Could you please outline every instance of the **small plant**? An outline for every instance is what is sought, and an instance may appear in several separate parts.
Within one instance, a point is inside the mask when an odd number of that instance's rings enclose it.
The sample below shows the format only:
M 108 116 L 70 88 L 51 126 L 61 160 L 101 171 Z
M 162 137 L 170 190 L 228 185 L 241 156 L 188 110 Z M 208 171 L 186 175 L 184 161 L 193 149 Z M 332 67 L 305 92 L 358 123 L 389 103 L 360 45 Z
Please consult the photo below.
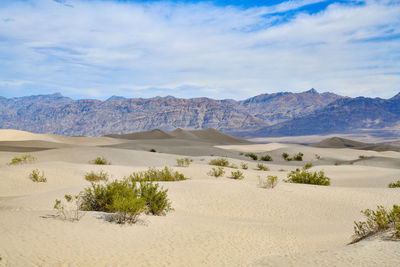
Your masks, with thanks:
M 288 175 L 288 179 L 283 181 L 291 183 L 296 183 L 309 184 L 326 186 L 330 185 L 330 178 L 326 177 L 323 171 L 316 172 L 312 173 L 304 169 L 300 170 L 301 169 L 296 169 L 296 171 L 291 171 Z
M 300 152 L 294 156 L 293 159 L 293 160 L 298 161 L 302 161 L 303 159 L 304 154 Z
M 232 171 L 231 173 L 231 177 L 234 179 L 244 179 L 244 176 L 242 172 L 238 170 L 236 171 Z
M 229 161 L 227 159 L 223 158 L 217 158 L 219 159 L 214 159 L 209 162 L 209 165 L 212 165 L 224 167 L 228 167 L 229 165 Z
M 163 190 L 163 188 L 159 188 L 159 184 L 148 183 L 140 182 L 140 197 L 144 200 L 147 207 L 147 212 L 156 216 L 163 215 L 172 210 L 171 203 L 167 197 L 168 190 Z
M 336 166 L 340 165 L 339 162 L 335 162 L 334 165 Z
M 208 173 L 208 175 L 216 177 L 220 177 L 224 175 L 225 173 L 225 171 L 223 167 L 218 166 L 217 168 L 212 168 Z
M 399 188 L 400 186 L 400 180 L 399 180 L 396 182 L 391 183 L 387 186 L 390 188 Z
M 364 155 L 359 155 L 359 159 L 365 159 L 367 157 Z
M 354 163 L 354 161 L 350 161 L 349 164 L 349 165 L 353 165 Z
M 277 176 L 268 175 L 266 178 L 260 178 L 262 177 L 258 176 L 258 186 L 262 188 L 274 188 L 277 184 L 278 180 Z
M 158 152 L 153 148 L 148 151 L 150 152 Z
M 62 202 L 62 201 L 57 199 L 55 200 L 55 204 L 53 208 L 57 211 L 57 216 L 64 220 L 75 221 L 79 221 L 84 215 L 84 213 L 79 210 L 81 205 L 81 203 L 80 194 L 73 196 L 65 194 L 64 198 L 66 202 Z
M 287 170 L 283 169 L 279 169 L 280 172 L 285 172 Z
M 246 153 L 245 156 L 254 159 L 252 160 L 257 160 L 258 158 L 259 157 L 255 154 L 253 153 Z
M 283 153 L 282 154 L 283 159 L 287 160 L 285 161 L 289 161 L 293 160 L 290 158 L 288 153 L 285 152 Z
M 139 172 L 135 173 L 135 172 L 131 174 L 128 178 L 133 182 L 151 181 L 179 181 L 188 179 L 182 174 L 167 167 L 164 167 L 164 169 L 158 170 L 154 168 L 150 168 L 146 171 Z
M 132 196 L 126 197 L 118 196 L 113 200 L 112 207 L 113 211 L 116 213 L 111 217 L 113 221 L 119 224 L 127 223 L 132 224 L 137 222 L 140 214 L 146 210 L 146 204 L 145 200 L 141 198 L 137 198 L 136 196 Z
M 303 168 L 303 169 L 307 170 L 305 169 L 309 169 L 314 165 L 312 163 L 308 163 L 304 165 Z
M 243 152 L 239 152 L 239 155 L 244 155 L 244 153 Z
M 315 155 L 315 159 L 319 160 L 321 158 L 320 155 L 316 154 Z
M 248 164 L 243 162 L 241 164 L 241 168 L 245 170 L 249 169 L 248 168 Z
M 99 165 L 111 165 L 111 162 L 107 161 L 108 160 L 104 157 L 98 157 L 93 160 L 89 161 L 89 163 Z
M 35 169 L 30 173 L 29 177 L 32 181 L 37 182 L 47 182 L 47 178 L 44 175 L 44 171 L 40 172 L 39 169 Z
M 269 155 L 263 155 L 265 156 L 261 156 L 260 159 L 262 161 L 272 161 L 272 157 Z
M 31 163 L 35 161 L 36 159 L 37 158 L 29 154 L 28 155 L 24 155 L 20 157 L 15 157 L 11 159 L 11 161 L 6 165 L 16 165 L 20 164 Z
M 85 175 L 85 180 L 92 182 L 107 181 L 108 181 L 109 177 L 108 173 L 107 173 L 102 170 L 101 170 L 97 173 L 96 173 L 93 171 L 90 172 Z
M 366 217 L 366 221 L 354 222 L 354 231 L 353 240 L 351 243 L 357 242 L 367 237 L 383 231 L 389 230 L 393 230 L 393 237 L 400 239 L 400 206 L 394 204 L 392 210 L 387 210 L 382 206 L 377 206 L 376 210 L 367 209 L 360 212 Z
M 257 166 L 258 170 L 263 171 L 269 171 L 270 169 L 266 166 L 264 164 L 258 163 Z
M 176 158 L 177 165 L 180 167 L 188 167 L 193 160 L 188 158 L 178 158 L 177 160 Z

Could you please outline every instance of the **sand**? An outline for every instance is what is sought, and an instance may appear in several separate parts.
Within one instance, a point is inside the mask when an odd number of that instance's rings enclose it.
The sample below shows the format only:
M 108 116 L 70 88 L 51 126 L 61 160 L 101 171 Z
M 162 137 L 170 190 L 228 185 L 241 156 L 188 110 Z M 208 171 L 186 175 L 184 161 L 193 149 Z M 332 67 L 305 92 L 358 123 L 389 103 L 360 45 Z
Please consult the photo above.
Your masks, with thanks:
M 176 166 L 176 159 L 192 152 L 181 149 L 182 155 L 163 153 L 154 153 L 127 147 L 102 147 L 106 144 L 125 144 L 118 139 L 106 138 L 66 137 L 33 134 L 16 131 L 3 135 L 0 130 L 0 140 L 9 142 L 24 141 L 27 147 L 30 139 L 65 144 L 69 146 L 28 152 L 38 158 L 34 163 L 15 166 L 6 165 L 12 157 L 25 154 L 13 151 L 0 151 L 0 266 L 345 266 L 400 266 L 400 243 L 373 238 L 349 246 L 353 232 L 353 221 L 362 219 L 361 210 L 382 205 L 387 207 L 400 202 L 400 190 L 387 188 L 387 184 L 400 178 L 399 152 L 363 151 L 352 149 L 317 148 L 291 144 L 233 145 L 213 147 L 208 145 L 202 147 L 200 155 L 190 157 L 195 161 L 187 168 Z M 103 213 L 89 212 L 78 222 L 63 221 L 54 217 L 54 200 L 66 194 L 75 194 L 90 184 L 82 178 L 86 172 L 93 170 L 106 170 L 113 178 L 118 179 L 151 166 L 158 167 L 169 166 L 191 178 L 181 182 L 161 183 L 168 191 L 174 210 L 165 216 L 142 215 L 139 223 L 134 225 L 119 225 L 105 221 Z M 287 173 L 306 162 L 286 162 L 280 157 L 283 152 L 292 154 L 303 151 L 305 160 L 313 163 L 312 170 L 324 170 L 332 180 L 332 185 L 328 187 L 284 183 Z M 243 181 L 230 179 L 230 168 L 225 176 L 217 179 L 206 174 L 212 168 L 206 163 L 216 156 L 209 156 L 217 149 L 231 155 L 230 162 L 238 165 L 242 162 L 248 163 L 249 169 L 243 171 L 246 177 Z M 256 171 L 256 162 L 239 155 L 239 151 L 273 155 L 274 161 L 264 163 L 272 169 L 267 172 Z M 272 190 L 257 187 L 257 178 L 259 176 L 277 175 L 279 179 L 277 187 Z M 34 167 L 44 171 L 48 179 L 48 183 L 35 183 L 28 179 L 28 175 Z M 112 165 L 101 166 L 89 164 L 88 161 L 101 155 L 111 161 Z M 359 159 L 361 153 L 369 158 Z M 199 149 L 197 142 L 192 149 Z M 342 163 L 335 167 L 334 162 Z M 185 148 L 191 148 L 189 142 Z M 315 154 L 321 157 L 318 161 Z

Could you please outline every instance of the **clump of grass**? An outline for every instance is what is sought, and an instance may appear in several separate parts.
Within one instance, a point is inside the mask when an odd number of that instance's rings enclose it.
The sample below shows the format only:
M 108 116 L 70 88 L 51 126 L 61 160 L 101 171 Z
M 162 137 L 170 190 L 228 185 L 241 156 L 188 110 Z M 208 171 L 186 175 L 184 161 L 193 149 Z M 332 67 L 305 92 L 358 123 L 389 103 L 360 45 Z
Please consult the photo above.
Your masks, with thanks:
M 96 173 L 97 172 L 92 171 L 88 173 L 86 173 L 85 178 L 85 180 L 92 182 L 107 181 L 108 181 L 109 177 L 108 173 L 107 173 L 102 170 L 100 170 L 100 171 Z
M 238 170 L 236 171 L 232 171 L 231 173 L 231 177 L 234 179 L 244 179 L 244 177 L 243 172 L 242 172 Z
M 360 212 L 366 217 L 366 221 L 354 222 L 354 232 L 352 244 L 353 243 L 357 242 L 367 237 L 383 231 L 393 231 L 393 237 L 399 239 L 400 239 L 400 206 L 394 204 L 392 210 L 387 210 L 382 206 L 377 206 L 376 210 L 367 209 Z
M 153 168 L 149 168 L 148 170 L 140 172 L 135 172 L 131 174 L 128 178 L 133 182 L 150 181 L 179 181 L 189 179 L 183 175 L 185 174 L 182 174 L 167 167 L 163 167 L 165 168 L 160 170 Z
M 216 177 L 220 177 L 224 175 L 225 173 L 225 171 L 223 167 L 219 166 L 216 168 L 212 168 L 208 173 L 208 175 Z
M 277 185 L 278 181 L 278 177 L 276 176 L 269 175 L 265 178 L 260 178 L 262 177 L 258 176 L 258 186 L 262 188 L 270 188 L 272 189 Z
M 304 154 L 302 152 L 298 152 L 297 154 L 292 157 L 291 156 L 290 158 L 288 153 L 283 153 L 282 156 L 286 161 L 293 161 L 291 160 L 298 161 L 302 161 L 303 159 Z
M 309 169 L 314 165 L 312 163 L 308 163 L 304 165 L 303 168 L 304 169 Z
M 150 152 L 158 152 L 153 148 L 148 151 Z
M 326 177 L 323 171 L 315 172 L 312 173 L 304 169 L 300 170 L 301 169 L 296 169 L 296 171 L 292 171 L 287 175 L 288 179 L 284 180 L 285 182 L 294 183 L 309 184 L 316 185 L 329 186 L 330 184 L 330 178 Z
M 177 165 L 180 167 L 188 167 L 193 160 L 188 158 L 178 158 L 177 160 L 176 158 Z
M 269 155 L 263 155 L 265 156 L 261 156 L 260 159 L 262 161 L 272 161 L 273 160 L 271 156 Z
M 89 162 L 89 163 L 99 165 L 111 165 L 111 161 L 110 163 L 105 157 L 98 157 L 90 161 Z
M 400 180 L 399 180 L 396 182 L 391 183 L 387 186 L 390 188 L 399 188 L 400 186 Z
M 241 168 L 245 170 L 249 169 L 248 168 L 248 164 L 243 162 L 241 164 Z
M 270 170 L 266 165 L 259 163 L 257 165 L 258 170 L 263 171 L 269 171 Z
M 257 160 L 258 158 L 259 157 L 255 154 L 253 153 L 246 153 L 245 156 L 254 159 L 252 160 Z
M 63 220 L 75 221 L 79 221 L 84 215 L 84 213 L 80 211 L 81 203 L 81 199 L 79 194 L 74 196 L 68 195 L 66 194 L 64 197 L 65 201 L 64 202 L 58 199 L 55 200 L 55 204 L 53 208 L 57 211 L 57 216 L 61 218 Z
M 47 178 L 44 176 L 44 172 L 42 171 L 41 173 L 39 169 L 35 169 L 30 173 L 29 177 L 32 181 L 37 182 L 47 182 Z
M 22 164 L 31 163 L 35 161 L 36 161 L 36 157 L 33 156 L 29 154 L 25 155 L 20 156 L 22 157 L 15 157 L 11 159 L 11 161 L 6 165 L 17 165 Z
M 223 158 L 217 158 L 219 159 L 214 159 L 209 162 L 209 165 L 212 165 L 224 167 L 228 167 L 230 163 L 229 162 L 227 159 Z

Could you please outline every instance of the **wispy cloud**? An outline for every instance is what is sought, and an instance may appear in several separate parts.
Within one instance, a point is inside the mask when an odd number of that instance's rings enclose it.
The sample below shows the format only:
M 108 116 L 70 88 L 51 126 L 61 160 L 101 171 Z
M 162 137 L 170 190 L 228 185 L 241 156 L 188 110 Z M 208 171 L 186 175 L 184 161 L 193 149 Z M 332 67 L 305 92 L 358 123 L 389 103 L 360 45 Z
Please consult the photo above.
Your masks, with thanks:
M 323 91 L 333 91 L 350 96 L 361 95 L 389 97 L 400 90 L 400 1 L 346 1 L 338 4 L 333 1 L 287 1 L 274 6 L 248 8 L 229 6 L 218 6 L 208 3 L 194 3 L 150 2 L 143 4 L 136 2 L 94 1 L 72 0 L 68 1 L 33 0 L 29 1 L 5 1 L 0 7 L 0 95 L 42 93 L 58 91 L 73 97 L 96 97 L 105 98 L 111 95 L 139 96 L 170 95 L 187 97 L 206 96 L 241 99 L 259 93 L 285 90 L 300 91 L 313 87 Z M 306 6 L 325 2 L 324 7 L 317 11 L 307 12 Z M 22 80 L 31 82 L 22 84 L 6 82 Z

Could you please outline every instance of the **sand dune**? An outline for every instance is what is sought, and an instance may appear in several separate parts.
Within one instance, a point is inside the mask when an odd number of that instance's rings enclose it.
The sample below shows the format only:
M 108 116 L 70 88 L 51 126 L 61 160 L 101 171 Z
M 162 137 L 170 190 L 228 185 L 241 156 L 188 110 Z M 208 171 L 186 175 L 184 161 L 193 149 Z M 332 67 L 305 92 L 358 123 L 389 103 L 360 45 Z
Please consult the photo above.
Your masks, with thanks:
M 187 133 L 178 131 L 175 137 L 169 139 L 170 146 L 161 140 L 124 140 L 119 144 L 125 148 L 103 146 L 108 142 L 116 144 L 122 139 L 79 137 L 75 144 L 70 141 L 76 137 L 62 137 L 15 132 L 16 138 L 11 134 L 2 136 L 0 146 L 15 142 L 14 146 L 36 147 L 38 141 L 57 143 L 62 147 L 30 152 L 38 160 L 32 163 L 14 166 L 5 165 L 10 159 L 23 153 L 0 150 L 0 255 L 4 266 L 162 266 L 400 266 L 399 242 L 389 242 L 375 237 L 349 246 L 353 229 L 353 221 L 361 219 L 360 209 L 375 208 L 379 204 L 389 207 L 400 202 L 400 190 L 387 188 L 387 184 L 400 178 L 400 153 L 325 148 L 286 144 L 251 144 L 216 146 L 178 137 Z M 155 216 L 143 215 L 137 225 L 119 225 L 105 221 L 101 212 L 87 212 L 81 221 L 73 223 L 53 218 L 54 212 L 52 208 L 55 198 L 62 198 L 64 194 L 75 194 L 90 184 L 82 178 L 86 172 L 103 170 L 109 173 L 113 179 L 119 179 L 135 171 L 144 170 L 151 166 L 158 167 L 169 166 L 191 178 L 181 182 L 161 183 L 168 191 L 174 210 L 165 216 Z M 287 173 L 307 162 L 313 162 L 312 170 L 323 170 L 332 180 L 332 185 L 328 187 L 284 183 Z M 209 156 L 216 151 L 229 156 L 230 162 L 238 165 L 242 162 L 248 162 L 249 170 L 243 170 L 246 178 L 238 181 L 228 178 L 232 169 L 226 168 L 225 178 L 214 178 L 206 174 L 212 168 L 206 163 L 217 156 Z M 238 152 L 252 152 L 272 155 L 274 161 L 264 163 L 272 169 L 266 173 L 256 170 L 256 163 Z M 258 175 L 277 175 L 279 180 L 278 186 L 272 190 L 257 188 Z M 28 179 L 29 173 L 34 167 L 44 171 L 48 179 L 48 183 L 35 183 Z M 285 162 L 281 156 L 283 152 L 293 154 L 300 151 L 304 153 L 305 162 Z M 176 167 L 176 158 L 196 153 L 190 168 Z M 92 165 L 87 162 L 98 156 L 105 156 L 113 165 Z M 156 145 L 166 153 L 154 153 L 143 150 L 149 145 Z M 127 144 L 143 146 L 142 150 L 126 148 Z M 360 159 L 361 153 L 367 157 Z M 334 162 L 342 162 L 338 167 Z M 353 166 L 347 163 L 354 160 Z M 317 160 L 315 154 L 321 155 Z

